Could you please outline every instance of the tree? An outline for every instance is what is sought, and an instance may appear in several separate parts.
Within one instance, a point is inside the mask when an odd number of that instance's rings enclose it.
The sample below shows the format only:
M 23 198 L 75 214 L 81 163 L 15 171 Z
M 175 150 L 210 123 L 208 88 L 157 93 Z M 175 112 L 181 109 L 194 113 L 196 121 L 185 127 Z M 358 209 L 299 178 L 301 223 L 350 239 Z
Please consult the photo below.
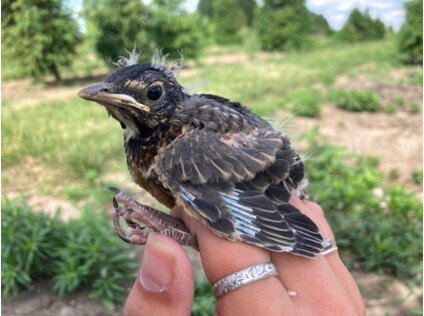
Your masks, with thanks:
M 53 74 L 57 81 L 61 80 L 60 68 L 71 64 L 75 55 L 75 47 L 79 40 L 78 28 L 70 13 L 63 6 L 60 0 L 40 0 L 36 1 L 26 0 L 7 0 L 2 2 L 2 18 L 3 56 L 8 59 L 10 63 L 15 63 L 25 70 L 25 73 L 35 78 L 48 73 Z
M 181 6 L 182 0 L 154 0 L 148 6 L 139 0 L 85 0 L 84 8 L 89 36 L 93 38 L 93 44 L 98 54 L 112 67 L 113 62 L 134 48 L 139 49 L 144 57 L 152 55 L 154 49 L 160 49 L 171 57 L 177 57 L 181 54 L 187 58 L 197 58 L 203 43 L 203 21 L 196 15 L 185 13 Z
M 362 13 L 359 9 L 355 8 L 351 12 L 346 22 L 341 30 L 337 36 L 342 40 L 352 42 L 360 41 L 373 40 L 383 39 L 385 35 L 385 25 L 381 20 L 377 19 L 375 20 L 371 18 L 368 12 Z
M 185 58 L 197 58 L 204 43 L 203 37 L 204 21 L 196 14 L 186 14 L 181 8 L 181 0 L 156 0 L 152 2 L 151 10 L 152 16 L 147 22 L 147 29 L 151 40 L 154 46 L 162 50 L 166 54 L 173 58 L 179 58 L 181 53 Z
M 199 14 L 209 19 L 214 27 L 215 31 L 214 31 L 217 42 L 222 44 L 226 44 L 240 41 L 240 30 L 244 27 L 248 27 L 252 26 L 255 12 L 257 5 L 255 0 L 200 0 L 197 7 L 197 10 Z
M 211 18 L 213 14 L 212 2 L 214 1 L 210 0 L 200 0 L 197 6 L 197 12 L 202 15 L 207 17 Z
M 329 35 L 333 32 L 328 22 L 325 17 L 321 14 L 316 14 L 312 12 L 311 13 L 312 18 L 313 22 L 312 31 L 315 34 Z
M 148 8 L 139 0 L 84 0 L 84 13 L 87 23 L 88 37 L 92 38 L 94 47 L 99 56 L 106 61 L 108 65 L 112 67 L 112 61 L 116 61 L 121 56 L 126 55 L 126 51 L 136 48 L 141 49 L 144 54 L 151 54 L 154 48 L 153 43 L 149 40 L 146 21 L 151 18 L 152 14 Z
M 422 64 L 423 60 L 423 18 L 423 4 L 422 0 L 413 0 L 405 3 L 406 15 L 406 22 L 401 28 L 398 35 L 398 49 L 404 61 L 408 63 Z
M 304 48 L 309 46 L 311 42 L 309 35 L 312 31 L 313 23 L 312 15 L 305 6 L 305 1 L 301 0 L 265 0 L 263 7 L 258 10 L 255 19 L 255 29 L 258 35 L 261 45 L 264 50 L 291 50 Z
M 214 0 L 212 4 L 212 16 L 211 20 L 215 23 L 215 34 L 217 42 L 221 44 L 227 44 L 239 41 L 240 40 L 237 35 L 239 31 L 243 26 L 247 25 L 247 19 L 244 12 L 241 8 L 238 0 Z

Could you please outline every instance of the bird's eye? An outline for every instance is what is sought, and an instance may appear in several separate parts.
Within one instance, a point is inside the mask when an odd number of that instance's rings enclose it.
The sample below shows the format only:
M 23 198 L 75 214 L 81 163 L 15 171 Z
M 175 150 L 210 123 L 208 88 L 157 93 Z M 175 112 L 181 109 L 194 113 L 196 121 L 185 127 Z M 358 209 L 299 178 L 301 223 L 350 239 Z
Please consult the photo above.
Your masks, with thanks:
M 162 87 L 158 85 L 156 85 L 151 87 L 150 88 L 148 92 L 147 91 L 147 96 L 151 101 L 155 101 L 159 99 L 162 95 Z

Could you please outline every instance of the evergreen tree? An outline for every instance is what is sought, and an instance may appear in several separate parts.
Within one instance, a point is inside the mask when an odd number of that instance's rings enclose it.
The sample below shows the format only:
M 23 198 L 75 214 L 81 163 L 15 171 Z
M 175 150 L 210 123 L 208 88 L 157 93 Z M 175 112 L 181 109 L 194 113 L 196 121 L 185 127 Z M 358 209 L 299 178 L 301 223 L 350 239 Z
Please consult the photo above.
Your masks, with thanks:
M 312 31 L 313 25 L 313 19 L 311 14 L 306 7 L 304 0 L 265 0 L 263 8 L 258 9 L 255 20 L 255 28 L 262 46 L 263 50 L 290 50 L 308 47 L 311 43 L 309 35 Z
M 61 67 L 70 65 L 75 55 L 75 47 L 79 40 L 77 23 L 72 19 L 71 14 L 64 8 L 60 0 L 40 0 L 36 1 L 26 0 L 6 0 L 2 2 L 2 17 L 3 57 L 11 63 L 17 63 L 19 67 L 23 68 L 25 73 L 35 78 L 48 73 L 53 74 L 56 80 L 61 80 L 60 69 Z
M 239 30 L 246 26 L 250 27 L 253 23 L 254 16 L 257 5 L 255 0 L 200 0 L 197 7 L 198 14 L 209 18 L 215 29 L 215 36 L 218 43 L 226 44 L 239 41 Z
M 246 16 L 244 12 L 241 8 L 239 4 L 239 0 L 214 0 L 212 4 L 212 15 L 211 19 L 215 26 L 215 34 L 217 42 L 221 44 L 227 44 L 239 41 L 240 40 L 237 35 L 240 29 L 247 24 L 247 20 Z
M 92 38 L 94 47 L 96 51 L 107 63 L 111 67 L 113 66 L 112 62 L 116 61 L 119 57 L 127 54 L 127 51 L 135 47 L 143 52 L 143 54 L 151 54 L 153 50 L 153 43 L 149 41 L 146 22 L 151 16 L 150 10 L 139 0 L 84 0 L 84 13 L 87 23 L 87 27 L 88 37 Z
M 213 10 L 212 5 L 213 0 L 200 0 L 197 6 L 197 12 L 202 15 L 207 17 L 211 18 L 213 14 Z
M 340 32 L 339 31 L 338 37 L 343 40 L 351 42 L 371 40 L 383 39 L 385 35 L 385 26 L 381 20 L 377 19 L 375 20 L 371 18 L 368 12 L 361 13 L 360 9 L 355 8 L 351 12 L 345 24 Z
M 405 62 L 417 64 L 422 64 L 423 60 L 423 4 L 422 0 L 414 0 L 408 2 L 405 4 L 406 14 L 406 22 L 401 28 L 398 35 L 398 48 Z
M 160 49 L 171 57 L 180 57 L 180 53 L 187 58 L 197 58 L 203 43 L 203 21 L 195 14 L 186 14 L 182 8 L 180 0 L 155 0 L 145 6 L 141 0 L 85 0 L 84 5 L 86 18 L 88 22 L 87 27 L 90 37 L 94 38 L 94 46 L 98 54 L 112 67 L 114 62 L 121 56 L 127 55 L 127 51 L 135 48 L 141 51 L 143 58 L 152 55 L 154 49 Z
M 311 13 L 312 18 L 313 22 L 312 31 L 315 35 L 316 34 L 328 35 L 332 33 L 332 30 L 328 22 L 325 17 L 321 14 L 316 14 L 312 12 Z
M 208 27 L 203 27 L 204 21 L 196 14 L 187 14 L 181 9 L 181 0 L 154 0 L 151 9 L 152 14 L 151 18 L 147 21 L 147 29 L 151 40 L 155 48 L 159 48 L 166 54 L 173 58 L 178 58 L 181 54 L 185 58 L 197 58 L 204 43 L 203 29 Z

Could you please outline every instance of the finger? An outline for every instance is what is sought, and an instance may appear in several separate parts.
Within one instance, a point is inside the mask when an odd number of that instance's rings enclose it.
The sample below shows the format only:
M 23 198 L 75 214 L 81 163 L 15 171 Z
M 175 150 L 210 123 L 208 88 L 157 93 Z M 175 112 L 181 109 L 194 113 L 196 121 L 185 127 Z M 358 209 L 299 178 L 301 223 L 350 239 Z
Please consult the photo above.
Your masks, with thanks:
M 219 237 L 210 231 L 202 224 L 179 209 L 173 212 L 180 213 L 189 230 L 197 236 L 203 267 L 208 280 L 213 284 L 224 277 L 252 265 L 262 263 L 270 262 L 269 251 L 243 243 L 230 241 L 224 238 Z M 280 314 L 285 310 L 290 315 L 290 311 L 294 311 L 294 307 L 286 289 L 276 277 L 269 277 L 239 288 L 225 295 L 218 299 L 216 308 L 218 315 L 275 315 Z
M 351 275 L 343 263 L 337 251 L 335 251 L 324 256 L 325 261 L 329 266 L 336 278 L 344 289 L 346 294 L 349 296 L 355 306 L 357 311 L 364 311 L 364 304 L 358 288 Z M 312 219 L 317 224 L 322 235 L 326 238 L 331 238 L 335 243 L 335 237 L 327 221 L 324 216 L 324 213 L 320 206 L 315 203 L 307 201 L 294 197 L 292 197 L 289 202 L 303 213 Z
M 124 315 L 132 316 L 155 315 L 189 315 L 191 311 L 194 289 L 194 283 L 192 267 L 189 259 L 184 250 L 177 242 L 166 236 L 155 234 L 150 234 L 145 247 L 141 268 L 125 305 L 124 311 Z

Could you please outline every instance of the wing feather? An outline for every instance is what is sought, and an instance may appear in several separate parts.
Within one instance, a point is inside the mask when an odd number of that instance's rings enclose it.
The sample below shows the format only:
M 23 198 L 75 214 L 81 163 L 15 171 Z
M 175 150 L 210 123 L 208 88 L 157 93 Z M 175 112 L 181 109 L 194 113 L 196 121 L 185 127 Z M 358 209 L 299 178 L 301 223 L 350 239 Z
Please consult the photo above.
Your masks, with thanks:
M 310 219 L 288 203 L 291 192 L 303 177 L 303 165 L 298 155 L 291 147 L 288 138 L 273 130 L 261 121 L 257 121 L 257 126 L 237 131 L 228 130 L 231 124 L 226 123 L 227 132 L 223 134 L 216 131 L 216 124 L 207 124 L 201 120 L 217 118 L 203 113 L 200 120 L 198 116 L 194 127 L 184 129 L 182 134 L 157 156 L 153 169 L 163 183 L 190 209 L 200 216 L 200 220 L 210 227 L 218 234 L 233 240 L 240 240 L 275 251 L 288 251 L 302 256 L 313 257 L 323 249 L 323 239 L 319 233 L 318 228 Z M 246 126 L 246 122 L 239 120 L 237 124 Z M 232 111 L 229 115 L 222 115 L 228 118 L 235 115 Z M 184 113 L 186 121 L 192 119 Z

